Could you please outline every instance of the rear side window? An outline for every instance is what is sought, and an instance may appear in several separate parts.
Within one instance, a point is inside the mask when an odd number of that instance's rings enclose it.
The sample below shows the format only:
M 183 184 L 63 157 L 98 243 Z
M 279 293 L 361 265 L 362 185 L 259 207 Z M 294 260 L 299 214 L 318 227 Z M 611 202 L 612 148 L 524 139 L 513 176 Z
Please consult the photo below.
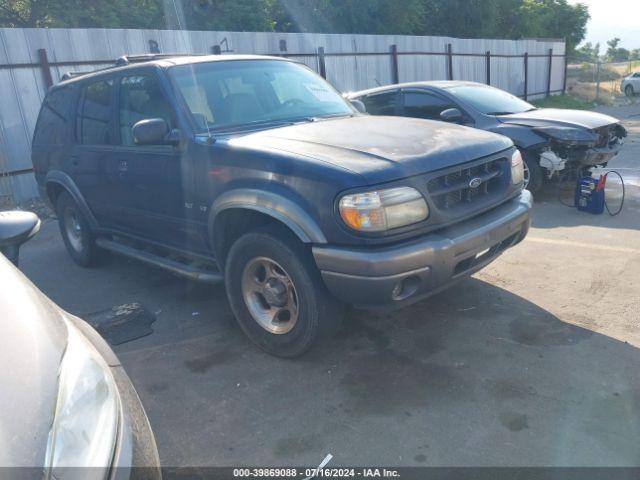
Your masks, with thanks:
M 375 115 L 391 115 L 389 116 L 397 115 L 397 104 L 398 94 L 395 90 L 394 92 L 381 93 L 360 98 L 366 106 L 367 113 Z
M 440 113 L 445 110 L 456 107 L 457 106 L 441 97 L 424 92 L 404 92 L 404 115 L 411 117 L 436 120 L 440 120 Z
M 91 145 L 108 145 L 112 143 L 111 132 L 111 124 L 112 114 L 111 103 L 113 88 L 113 80 L 105 80 L 92 83 L 85 86 L 79 108 L 78 123 L 78 139 L 80 143 Z
M 68 130 L 70 123 L 70 112 L 73 101 L 73 90 L 68 87 L 53 90 L 46 96 L 41 109 L 36 128 L 33 141 L 34 145 L 60 145 L 65 143 L 69 139 Z

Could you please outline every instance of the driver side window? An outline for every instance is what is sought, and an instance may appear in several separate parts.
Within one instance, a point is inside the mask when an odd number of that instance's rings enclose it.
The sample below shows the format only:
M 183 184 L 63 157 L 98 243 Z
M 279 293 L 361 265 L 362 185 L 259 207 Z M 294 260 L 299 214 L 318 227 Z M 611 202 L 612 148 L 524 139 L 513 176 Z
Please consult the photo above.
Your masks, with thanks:
M 459 108 L 454 104 L 441 97 L 425 92 L 404 92 L 403 97 L 404 116 L 434 120 L 441 120 L 440 115 L 443 111 L 452 108 Z
M 132 128 L 139 120 L 154 118 L 161 118 L 166 121 L 170 129 L 173 128 L 173 112 L 163 93 L 159 84 L 154 77 L 147 75 L 138 75 L 122 78 L 120 83 L 119 108 L 119 127 L 121 144 L 127 146 L 134 146 Z

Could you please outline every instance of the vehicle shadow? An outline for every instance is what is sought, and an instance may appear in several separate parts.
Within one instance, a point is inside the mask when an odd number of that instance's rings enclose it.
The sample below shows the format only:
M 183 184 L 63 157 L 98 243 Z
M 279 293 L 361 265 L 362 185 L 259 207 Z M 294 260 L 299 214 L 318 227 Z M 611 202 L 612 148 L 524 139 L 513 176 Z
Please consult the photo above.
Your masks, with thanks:
M 137 350 L 130 348 L 121 357 L 144 402 L 156 434 L 164 465 L 315 465 L 330 452 L 338 465 L 640 465 L 640 407 L 640 351 L 631 345 L 567 323 L 521 297 L 478 279 L 468 279 L 453 289 L 392 314 L 350 310 L 341 331 L 299 359 L 285 360 L 266 355 L 250 344 L 227 317 L 181 343 Z

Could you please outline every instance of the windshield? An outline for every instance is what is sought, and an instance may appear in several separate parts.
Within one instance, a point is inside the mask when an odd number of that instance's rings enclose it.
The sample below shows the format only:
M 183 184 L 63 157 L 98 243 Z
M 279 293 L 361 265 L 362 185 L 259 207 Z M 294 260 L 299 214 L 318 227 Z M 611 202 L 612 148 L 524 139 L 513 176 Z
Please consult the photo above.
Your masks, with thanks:
M 199 129 L 204 132 L 260 124 L 276 123 L 321 117 L 350 115 L 355 112 L 340 95 L 324 80 L 306 67 L 288 61 L 272 60 L 245 60 L 241 61 L 218 61 L 185 65 L 170 68 L 170 74 L 194 117 Z
M 476 86 L 463 86 L 450 88 L 449 91 L 456 97 L 468 103 L 477 110 L 484 114 L 491 115 L 501 115 L 519 113 L 535 109 L 534 106 L 505 91 L 488 86 L 478 85 Z

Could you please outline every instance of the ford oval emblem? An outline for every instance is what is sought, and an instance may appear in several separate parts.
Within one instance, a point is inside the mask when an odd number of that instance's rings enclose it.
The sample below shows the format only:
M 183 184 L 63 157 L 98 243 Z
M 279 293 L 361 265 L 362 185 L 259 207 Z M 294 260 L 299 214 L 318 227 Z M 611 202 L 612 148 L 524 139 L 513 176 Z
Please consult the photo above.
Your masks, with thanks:
M 477 177 L 472 179 L 469 182 L 469 187 L 472 188 L 478 188 L 482 183 L 482 179 Z

